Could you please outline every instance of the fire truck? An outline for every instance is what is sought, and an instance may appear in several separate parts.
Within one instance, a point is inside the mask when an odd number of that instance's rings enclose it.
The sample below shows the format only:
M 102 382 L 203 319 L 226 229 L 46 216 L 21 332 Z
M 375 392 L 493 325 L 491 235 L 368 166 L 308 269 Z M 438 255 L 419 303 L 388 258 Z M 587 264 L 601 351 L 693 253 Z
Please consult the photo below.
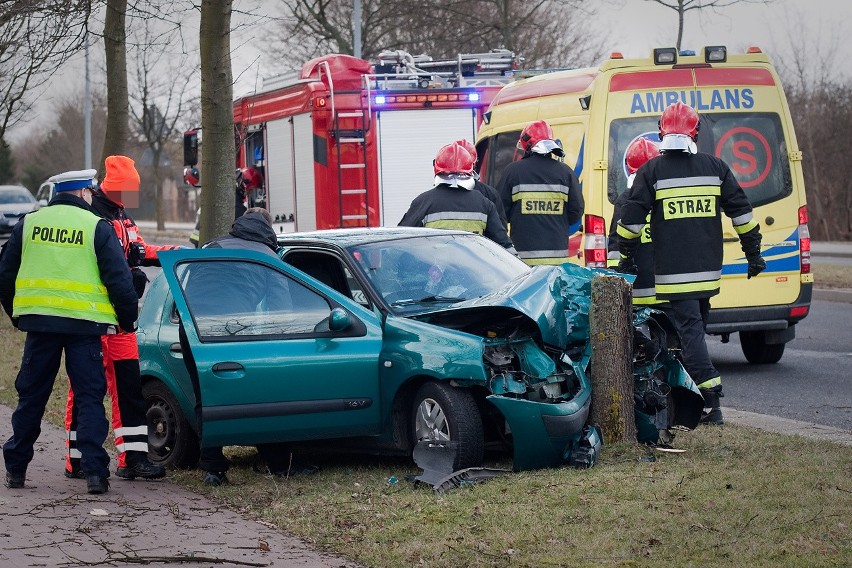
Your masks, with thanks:
M 494 50 L 487 53 L 458 55 L 455 59 L 437 60 L 400 51 L 382 53 L 375 63 L 345 55 L 327 55 L 306 62 L 296 77 L 234 101 L 235 132 L 238 140 L 237 165 L 259 182 L 248 188 L 247 205 L 265 207 L 270 211 L 277 231 L 299 231 L 345 227 L 396 226 L 414 197 L 433 186 L 432 160 L 440 147 L 462 137 L 474 141 L 482 116 L 499 90 L 511 81 L 519 60 L 507 50 Z

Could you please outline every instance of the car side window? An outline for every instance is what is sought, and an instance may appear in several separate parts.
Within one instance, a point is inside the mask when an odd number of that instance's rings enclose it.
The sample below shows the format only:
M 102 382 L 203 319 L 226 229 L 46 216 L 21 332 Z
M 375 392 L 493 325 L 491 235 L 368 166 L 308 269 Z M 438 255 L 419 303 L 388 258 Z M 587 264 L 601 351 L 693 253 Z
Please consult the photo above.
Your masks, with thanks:
M 249 261 L 229 260 L 188 262 L 178 265 L 176 271 L 200 340 L 206 342 L 240 339 L 253 340 L 267 338 L 305 337 L 314 334 L 316 326 L 331 315 L 331 307 L 325 298 L 270 266 Z

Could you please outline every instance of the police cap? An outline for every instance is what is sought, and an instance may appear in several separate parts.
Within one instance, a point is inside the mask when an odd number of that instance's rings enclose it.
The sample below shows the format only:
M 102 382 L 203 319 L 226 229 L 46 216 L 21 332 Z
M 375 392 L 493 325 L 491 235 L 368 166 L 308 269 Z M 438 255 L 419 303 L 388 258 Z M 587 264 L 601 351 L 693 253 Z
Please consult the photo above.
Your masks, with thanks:
M 96 184 L 95 178 L 97 174 L 97 170 L 93 169 L 73 171 L 64 172 L 51 177 L 48 181 L 54 184 L 54 192 L 60 192 L 78 190 L 95 186 Z

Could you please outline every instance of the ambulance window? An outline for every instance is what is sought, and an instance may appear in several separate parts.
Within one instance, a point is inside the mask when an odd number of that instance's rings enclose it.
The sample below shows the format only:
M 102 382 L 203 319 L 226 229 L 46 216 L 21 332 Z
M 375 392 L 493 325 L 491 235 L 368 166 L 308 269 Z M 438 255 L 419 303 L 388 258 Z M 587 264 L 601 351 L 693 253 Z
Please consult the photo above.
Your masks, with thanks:
M 500 183 L 505 166 L 512 162 L 521 158 L 523 154 L 517 148 L 517 143 L 519 139 L 521 130 L 498 133 L 493 137 L 488 149 L 488 162 L 490 162 L 487 174 L 484 178 L 485 182 L 495 187 Z M 481 174 L 486 172 L 480 171 Z
M 626 150 L 631 141 L 640 136 L 646 137 L 654 141 L 658 141 L 658 116 L 653 117 L 633 118 L 613 120 L 610 127 L 608 161 L 609 165 L 608 172 L 607 194 L 610 202 L 614 203 L 620 193 L 626 191 L 627 171 L 625 160 Z
M 779 116 L 774 113 L 721 113 L 717 114 L 702 114 L 698 143 L 699 150 L 718 156 L 728 164 L 754 207 L 773 202 L 788 196 L 792 193 L 792 183 L 787 148 Z

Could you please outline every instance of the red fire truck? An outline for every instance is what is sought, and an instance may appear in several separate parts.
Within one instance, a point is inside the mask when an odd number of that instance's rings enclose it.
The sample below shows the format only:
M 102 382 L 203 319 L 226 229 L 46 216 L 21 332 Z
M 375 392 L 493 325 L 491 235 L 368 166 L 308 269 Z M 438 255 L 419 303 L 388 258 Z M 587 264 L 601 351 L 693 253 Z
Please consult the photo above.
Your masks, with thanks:
M 278 231 L 393 225 L 397 225 L 414 197 L 431 187 L 433 179 L 432 161 L 439 147 L 463 137 L 473 141 L 485 111 L 500 88 L 510 82 L 518 61 L 510 51 L 496 50 L 488 53 L 459 55 L 456 59 L 438 61 L 402 52 L 384 52 L 375 64 L 346 55 L 328 55 L 306 62 L 295 80 L 234 101 L 235 130 L 239 139 L 237 167 L 256 169 L 261 186 L 249 189 L 248 205 L 267 207 Z

